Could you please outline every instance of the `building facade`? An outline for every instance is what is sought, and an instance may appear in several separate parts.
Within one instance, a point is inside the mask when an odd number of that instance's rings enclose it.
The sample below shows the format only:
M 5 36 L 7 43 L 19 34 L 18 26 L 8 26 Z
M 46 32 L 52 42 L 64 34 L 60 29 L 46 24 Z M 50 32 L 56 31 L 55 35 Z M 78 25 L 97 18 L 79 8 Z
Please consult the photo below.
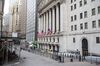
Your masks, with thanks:
M 38 33 L 37 31 L 38 38 L 39 48 L 43 49 L 47 49 L 47 50 L 51 49 L 53 51 L 65 52 L 70 51 L 75 51 L 79 50 L 82 56 L 83 55 L 88 55 L 90 53 L 97 55 L 100 55 L 100 37 L 100 5 L 100 0 L 41 0 L 39 4 L 38 11 Z
M 0 38 L 2 34 L 2 28 L 3 26 L 2 27 L 3 23 L 3 19 L 4 7 L 4 1 L 6 0 L 0 0 Z
M 9 8 L 11 16 L 10 19 L 11 19 L 10 23 L 10 27 L 9 32 L 11 32 L 11 35 L 13 33 L 17 33 L 18 35 L 18 37 L 23 38 L 25 39 L 26 37 L 26 29 L 27 15 L 27 4 L 26 0 L 10 0 L 11 5 L 10 6 L 10 10 Z
M 66 49 L 73 50 L 74 50 L 78 49 L 81 53 L 83 55 L 88 55 L 88 53 L 91 53 L 96 55 L 100 55 L 100 47 L 99 49 L 100 45 L 100 0 L 70 0 L 72 1 L 67 1 L 67 2 L 66 6 L 68 4 L 68 28 L 69 28 L 68 33 L 68 39 L 66 45 L 67 43 Z
M 26 41 L 30 42 L 34 41 L 35 35 L 35 14 L 36 4 L 36 0 L 27 0 L 27 18 L 26 31 Z
M 19 15 L 18 20 L 20 29 L 19 27 L 20 30 L 19 31 L 19 37 L 26 39 L 26 29 L 27 17 L 27 0 L 19 0 L 18 8 L 19 14 L 18 12 Z
M 50 50 L 54 52 L 54 51 L 59 52 L 59 51 L 61 52 L 65 50 L 66 50 L 66 45 L 65 47 L 66 43 L 65 45 L 66 41 L 66 36 L 63 34 L 66 32 L 65 27 L 64 29 L 65 24 L 62 24 L 65 22 L 61 21 L 64 20 L 63 16 L 62 11 L 64 11 L 65 4 L 63 0 L 62 1 L 60 0 L 41 0 L 39 4 L 38 11 L 38 16 L 39 14 L 38 19 L 38 33 L 37 31 L 38 38 L 39 48 L 47 50 Z M 60 19 L 62 18 L 62 20 Z
M 3 37 L 9 37 L 10 36 L 9 33 L 9 26 L 10 18 L 10 14 L 8 13 L 9 14 L 5 14 L 3 17 Z

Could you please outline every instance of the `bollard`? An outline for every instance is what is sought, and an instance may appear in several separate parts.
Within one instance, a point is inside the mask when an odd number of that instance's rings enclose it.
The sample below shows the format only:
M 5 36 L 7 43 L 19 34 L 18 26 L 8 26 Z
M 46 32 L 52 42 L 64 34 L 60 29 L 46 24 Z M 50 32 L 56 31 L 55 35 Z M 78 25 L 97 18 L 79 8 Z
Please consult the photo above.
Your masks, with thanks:
M 61 61 L 62 59 L 62 63 L 64 63 L 64 57 L 63 55 Z
M 73 59 L 71 57 L 70 62 L 73 62 Z
M 81 61 L 81 56 L 79 54 L 79 61 Z
M 59 56 L 59 62 L 61 62 L 61 56 Z

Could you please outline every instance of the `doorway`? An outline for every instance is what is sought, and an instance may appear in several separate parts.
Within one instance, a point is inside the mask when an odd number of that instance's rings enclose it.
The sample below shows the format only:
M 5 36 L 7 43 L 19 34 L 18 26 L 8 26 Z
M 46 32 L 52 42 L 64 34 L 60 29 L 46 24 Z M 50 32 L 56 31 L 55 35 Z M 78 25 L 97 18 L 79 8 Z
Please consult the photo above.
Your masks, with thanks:
M 82 55 L 84 56 L 88 56 L 88 40 L 84 38 L 82 41 Z

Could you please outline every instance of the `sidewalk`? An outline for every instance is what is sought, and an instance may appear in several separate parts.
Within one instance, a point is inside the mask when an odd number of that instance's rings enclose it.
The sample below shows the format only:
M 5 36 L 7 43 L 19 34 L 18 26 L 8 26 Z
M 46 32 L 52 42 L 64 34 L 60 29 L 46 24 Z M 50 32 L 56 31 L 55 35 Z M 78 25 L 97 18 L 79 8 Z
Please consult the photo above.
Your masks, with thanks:
M 59 62 L 52 59 L 48 57 L 42 56 L 35 54 L 34 54 L 30 52 L 25 51 L 21 51 L 21 58 L 23 58 L 19 61 L 18 62 L 6 65 L 3 66 L 98 66 L 100 65 L 93 64 L 86 62 L 78 62 L 80 61 L 73 62 L 69 62 L 67 61 L 63 63 L 59 63 Z M 68 58 L 67 60 L 69 60 Z

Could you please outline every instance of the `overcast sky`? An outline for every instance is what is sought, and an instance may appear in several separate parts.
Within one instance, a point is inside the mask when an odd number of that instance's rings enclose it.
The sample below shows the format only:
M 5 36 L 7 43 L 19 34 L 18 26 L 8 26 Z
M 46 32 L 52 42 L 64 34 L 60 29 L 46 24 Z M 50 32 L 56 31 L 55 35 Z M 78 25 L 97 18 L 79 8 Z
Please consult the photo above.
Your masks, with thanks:
M 9 0 L 5 0 L 4 12 L 4 14 L 7 14 L 9 11 Z

